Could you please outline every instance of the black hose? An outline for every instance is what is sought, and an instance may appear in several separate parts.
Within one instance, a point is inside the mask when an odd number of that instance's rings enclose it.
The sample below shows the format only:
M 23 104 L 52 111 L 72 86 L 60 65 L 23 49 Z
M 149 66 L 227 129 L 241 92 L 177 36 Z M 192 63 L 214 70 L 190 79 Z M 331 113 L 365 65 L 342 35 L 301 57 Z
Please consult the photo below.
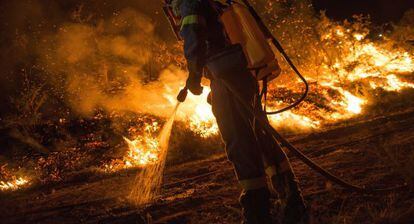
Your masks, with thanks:
M 329 180 L 350 191 L 362 193 L 383 193 L 406 189 L 408 188 L 408 184 L 389 188 L 379 189 L 367 188 L 352 184 L 328 171 L 319 165 L 291 144 L 288 140 L 284 138 L 270 125 L 268 121 L 263 118 L 252 106 L 245 102 L 238 92 L 229 84 L 222 80 L 226 86 L 238 100 L 257 120 L 259 125 L 274 138 L 274 140 L 280 143 L 309 167 Z M 272 42 L 292 69 L 303 82 L 305 86 L 305 90 L 301 97 L 292 104 L 282 109 L 276 111 L 268 112 L 265 111 L 266 114 L 271 115 L 277 114 L 291 109 L 295 107 L 305 100 L 309 91 L 309 85 L 304 77 L 296 67 L 287 54 L 280 43 L 269 30 L 255 10 L 249 3 L 248 0 L 242 0 L 265 34 Z
M 308 166 L 326 178 L 330 181 L 339 185 L 350 191 L 362 193 L 382 193 L 389 192 L 406 189 L 409 187 L 406 183 L 403 185 L 389 188 L 379 189 L 366 188 L 352 184 L 341 178 L 331 173 L 319 165 L 299 150 L 293 146 L 290 142 L 280 135 L 263 117 L 258 111 L 254 110 L 253 106 L 247 103 L 233 87 L 228 83 L 226 81 L 221 79 L 222 81 L 235 97 L 245 108 L 250 113 L 255 117 L 261 127 L 269 134 L 273 137 L 275 141 L 279 142 L 303 162 Z
M 293 63 L 288 56 L 276 38 L 272 37 L 272 42 L 277 48 L 287 62 L 290 66 L 295 72 L 305 85 L 305 90 L 300 98 L 292 104 L 286 107 L 276 111 L 268 112 L 266 110 L 266 114 L 271 115 L 272 115 L 284 112 L 291 109 L 295 107 L 305 100 L 308 94 L 309 90 L 309 85 L 307 81 L 302 74 L 301 74 Z
M 276 111 L 269 112 L 265 111 L 267 115 L 273 115 L 284 112 L 291 109 L 295 107 L 305 100 L 308 94 L 309 90 L 309 85 L 305 78 L 304 77 L 296 67 L 289 57 L 280 43 L 275 37 L 264 23 L 256 11 L 250 4 L 247 0 L 242 0 L 264 33 L 266 37 L 270 38 L 273 44 L 278 50 L 289 65 L 292 69 L 302 81 L 303 82 L 305 86 L 305 90 L 300 98 L 292 104 L 286 107 Z

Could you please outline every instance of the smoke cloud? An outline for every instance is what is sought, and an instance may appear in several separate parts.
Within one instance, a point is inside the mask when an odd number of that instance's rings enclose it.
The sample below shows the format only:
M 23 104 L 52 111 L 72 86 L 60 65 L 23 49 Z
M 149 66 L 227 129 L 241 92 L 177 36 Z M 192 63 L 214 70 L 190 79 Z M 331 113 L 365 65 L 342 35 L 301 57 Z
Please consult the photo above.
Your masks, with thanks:
M 166 40 L 159 37 L 163 35 L 159 30 L 165 28 L 165 24 L 154 23 L 153 14 L 143 13 L 137 5 L 147 4 L 150 8 L 158 5 L 144 1 L 136 3 L 130 3 L 136 8 L 129 7 L 123 1 L 109 5 L 105 3 L 96 8 L 91 7 L 98 4 L 93 2 L 86 5 L 80 2 L 71 1 L 67 4 L 51 1 L 22 1 L 10 3 L 2 3 L 2 8 L 10 12 L 3 14 L 3 34 L 8 43 L 1 46 L 3 50 L 1 70 L 9 75 L 3 83 L 7 88 L 3 88 L 4 94 L 18 99 L 21 94 L 32 94 L 19 91 L 21 84 L 26 78 L 30 80 L 30 85 L 41 86 L 42 91 L 47 93 L 49 100 L 55 99 L 76 114 L 83 116 L 91 116 L 99 109 L 104 109 L 108 111 L 131 111 L 139 113 L 148 113 L 160 116 L 166 116 L 165 110 L 173 108 L 172 101 L 179 87 L 184 82 L 186 74 L 177 67 L 169 65 L 176 61 L 167 48 Z M 7 97 L 2 101 L 8 101 Z
M 163 114 L 156 105 L 168 105 L 168 100 L 164 95 L 167 85 L 173 85 L 185 76 L 176 68 L 170 68 L 158 74 L 150 74 L 155 71 L 148 71 L 148 67 L 156 58 L 163 44 L 154 33 L 154 26 L 147 17 L 131 9 L 125 9 L 107 20 L 100 20 L 97 25 L 67 23 L 61 26 L 57 33 L 48 37 L 46 42 L 38 48 L 41 56 L 41 63 L 47 72 L 52 75 L 49 80 L 56 84 L 64 80 L 66 94 L 65 98 L 73 110 L 84 115 L 92 115 L 96 108 L 103 108 L 111 111 L 116 110 L 128 110 L 143 113 L 149 113 L 159 115 Z M 151 82 L 149 75 L 159 78 L 159 82 Z

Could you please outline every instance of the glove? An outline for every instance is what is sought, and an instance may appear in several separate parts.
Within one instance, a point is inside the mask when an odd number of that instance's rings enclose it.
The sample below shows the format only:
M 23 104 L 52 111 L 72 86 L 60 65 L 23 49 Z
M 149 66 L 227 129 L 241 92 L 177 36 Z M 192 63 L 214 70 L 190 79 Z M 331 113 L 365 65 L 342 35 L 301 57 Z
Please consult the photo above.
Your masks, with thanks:
M 196 76 L 192 74 L 190 74 L 186 82 L 186 86 L 190 92 L 194 94 L 195 95 L 201 95 L 203 91 L 203 87 L 201 85 L 201 76 Z
M 212 105 L 212 95 L 211 90 L 207 97 L 207 100 L 208 104 Z

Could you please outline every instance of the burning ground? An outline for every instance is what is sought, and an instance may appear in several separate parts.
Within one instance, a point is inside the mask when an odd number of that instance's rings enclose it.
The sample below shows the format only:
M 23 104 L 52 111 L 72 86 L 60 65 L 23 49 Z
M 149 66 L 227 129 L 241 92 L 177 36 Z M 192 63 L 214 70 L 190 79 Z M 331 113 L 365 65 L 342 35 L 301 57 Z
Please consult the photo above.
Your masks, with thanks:
M 180 105 L 170 139 L 163 185 L 153 203 L 138 207 L 130 197 L 140 173 L 164 160 L 159 134 L 176 105 L 175 96 L 184 84 L 186 74 L 179 44 L 172 41 L 161 30 L 167 29 L 154 4 L 154 15 L 144 10 L 141 3 L 127 7 L 120 2 L 94 8 L 94 3 L 82 4 L 74 1 L 67 5 L 34 3 L 1 3 L 8 12 L 2 15 L 8 25 L 3 24 L 8 45 L 2 47 L 9 57 L 1 59 L 8 85 L 2 89 L 8 97 L 1 120 L 0 195 L 1 208 L 0 217 L 4 223 L 71 223 L 75 222 L 102 223 L 237 223 L 241 215 L 237 202 L 238 189 L 230 164 L 226 161 L 211 108 L 206 101 L 208 86 L 201 97 L 190 96 L 184 105 Z M 414 50 L 411 42 L 414 38 L 414 11 L 408 11 L 400 22 L 387 27 L 372 25 L 367 17 L 357 16 L 350 21 L 335 22 L 313 11 L 309 4 L 297 3 L 291 5 L 261 1 L 259 6 L 265 19 L 310 83 L 310 97 L 298 107 L 283 114 L 269 117 L 273 125 L 308 155 L 327 169 L 352 182 L 368 186 L 383 187 L 404 183 L 413 184 L 413 160 L 414 82 Z M 414 220 L 413 195 L 411 190 L 384 195 L 361 195 L 343 192 L 293 158 L 292 159 L 308 202 L 311 206 L 314 223 L 408 223 Z M 300 96 L 303 88 L 280 58 L 284 73 L 271 84 L 268 106 L 269 110 L 277 109 L 292 102 Z M 17 20 L 13 14 L 17 9 L 24 18 L 35 18 L 31 20 Z M 62 12 L 56 15 L 49 11 Z
M 170 150 L 160 196 L 150 206 L 136 208 L 128 198 L 135 176 L 135 170 L 126 170 L 111 174 L 90 173 L 86 172 L 74 174 L 57 183 L 35 187 L 24 191 L 2 194 L 2 203 L 9 205 L 2 208 L 2 220 L 6 223 L 24 223 L 28 222 L 49 223 L 71 223 L 83 220 L 89 223 L 123 223 L 127 222 L 142 223 L 239 223 L 240 215 L 237 199 L 239 191 L 231 166 L 220 151 L 204 151 L 203 158 L 181 163 L 175 156 L 181 152 Z M 383 187 L 412 181 L 412 153 L 414 112 L 412 109 L 405 112 L 389 114 L 370 119 L 355 121 L 323 131 L 318 131 L 311 134 L 293 135 L 290 139 L 297 146 L 323 166 L 350 181 L 368 186 Z M 399 192 L 383 195 L 362 195 L 343 192 L 312 171 L 293 157 L 293 164 L 301 181 L 306 200 L 312 207 L 314 223 L 341 223 L 345 222 L 358 223 L 411 223 L 413 216 L 413 195 L 409 191 Z M 199 152 L 186 151 L 186 153 L 202 153 Z M 186 156 L 181 154 L 181 160 Z M 191 154 L 191 158 L 198 157 Z M 172 139 L 178 137 L 173 135 Z

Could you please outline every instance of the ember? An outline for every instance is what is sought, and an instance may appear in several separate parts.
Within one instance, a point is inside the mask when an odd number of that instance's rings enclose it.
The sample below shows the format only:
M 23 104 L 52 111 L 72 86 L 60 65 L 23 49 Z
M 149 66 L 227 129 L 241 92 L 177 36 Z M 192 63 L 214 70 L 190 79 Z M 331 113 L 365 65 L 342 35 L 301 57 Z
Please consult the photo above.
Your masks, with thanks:
M 368 36 L 370 31 L 361 24 L 355 25 L 333 23 L 322 15 L 318 32 L 321 43 L 326 45 L 326 49 L 317 49 L 313 52 L 320 58 L 330 58 L 318 64 L 310 62 L 301 70 L 316 87 L 313 92 L 323 101 L 317 103 L 309 99 L 299 107 L 281 114 L 269 116 L 272 125 L 278 128 L 290 128 L 296 130 L 305 130 L 322 128 L 325 124 L 336 122 L 363 114 L 366 106 L 372 104 L 371 100 L 374 89 L 382 89 L 386 91 L 399 91 L 405 88 L 414 88 L 414 83 L 405 80 L 401 77 L 406 74 L 411 74 L 414 70 L 413 55 L 403 48 L 396 48 L 392 40 L 383 35 L 379 36 L 386 41 L 371 40 Z M 160 154 L 159 143 L 155 135 L 159 129 L 158 123 L 148 122 L 142 130 L 123 138 L 129 147 L 124 157 L 113 161 L 105 166 L 105 170 L 112 172 L 117 170 L 136 167 L 142 167 L 158 163 Z M 211 110 L 211 106 L 207 103 L 207 96 L 211 89 L 206 85 L 201 96 L 188 95 L 186 102 L 182 104 L 176 118 L 185 123 L 189 129 L 203 138 L 207 138 L 218 134 L 218 128 Z M 184 79 L 187 73 L 175 67 L 169 67 L 162 72 L 160 78 L 162 85 L 157 87 L 157 91 L 161 91 L 163 99 L 157 98 L 154 114 L 161 115 L 174 106 L 176 95 L 182 84 L 179 79 Z M 299 83 L 293 82 L 287 84 L 275 79 L 272 83 L 271 89 L 291 89 L 294 94 L 302 92 Z M 269 110 L 275 110 L 288 104 L 293 97 L 283 93 L 277 102 L 269 102 Z M 131 99 L 139 98 L 141 91 L 137 87 L 128 89 Z M 285 74 L 289 73 L 290 69 L 285 69 Z M 302 108 L 305 103 L 310 106 Z M 269 99 L 275 96 L 270 94 Z
M 154 122 L 151 124 L 146 124 L 143 135 L 135 137 L 133 141 L 125 137 L 124 138 L 128 145 L 128 150 L 127 154 L 123 159 L 126 168 L 131 167 L 139 166 L 143 166 L 157 162 L 158 160 L 159 148 L 158 150 L 159 145 L 157 139 L 151 136 L 152 134 L 159 130 L 158 123 Z
M 5 60 L 1 60 L 2 87 L 0 117 L 0 164 L 11 164 L 0 166 L 0 206 L 0 221 L 7 223 L 75 223 L 80 220 L 90 223 L 142 221 L 146 223 L 174 222 L 207 223 L 239 223 L 239 209 L 233 197 L 237 188 L 228 186 L 236 180 L 230 171 L 233 167 L 226 160 L 215 117 L 206 99 L 211 90 L 207 78 L 202 80 L 204 91 L 199 97 L 189 93 L 186 101 L 177 105 L 177 93 L 185 86 L 189 71 L 183 41 L 176 41 L 162 13 L 160 1 L 41 1 L 1 1 L 1 49 Z M 384 14 L 400 7 L 387 8 L 384 4 L 370 6 L 367 12 L 337 20 L 334 12 L 317 7 L 317 1 L 251 0 L 261 19 L 278 40 L 293 63 L 309 83 L 309 95 L 299 105 L 282 113 L 267 116 L 271 125 L 318 164 L 351 183 L 377 187 L 391 186 L 400 181 L 414 183 L 412 176 L 414 104 L 414 10 L 410 10 L 393 21 L 375 21 L 374 16 L 365 14 L 381 8 Z M 331 223 L 341 219 L 349 223 L 379 223 L 377 208 L 386 219 L 401 223 L 414 199 L 403 192 L 383 195 L 388 199 L 378 200 L 376 195 L 360 198 L 359 194 L 342 195 L 332 191 L 332 185 L 314 174 L 295 158 L 292 164 L 312 209 L 309 215 L 315 223 Z M 268 111 L 277 111 L 299 100 L 305 87 L 275 47 L 274 52 L 282 73 L 269 83 L 266 106 Z M 216 53 L 214 40 L 203 52 Z M 137 208 L 126 202 L 141 206 L 156 202 L 145 208 Z M 335 2 L 342 16 L 347 11 Z M 197 22 L 197 15 L 192 15 L 190 22 Z M 402 208 L 399 215 L 391 206 Z M 251 41 L 251 49 L 260 45 Z M 248 66 L 257 70 L 263 66 Z M 164 176 L 165 163 L 168 167 Z
M 321 22 L 320 26 L 327 29 L 321 29 L 321 41 L 327 44 L 332 44 L 335 57 L 331 61 L 312 65 L 311 70 L 306 69 L 304 73 L 308 79 L 318 84 L 319 88 L 327 89 L 320 92 L 318 97 L 325 99 L 326 105 L 331 110 L 323 110 L 316 102 L 308 101 L 315 106 L 310 110 L 303 110 L 299 108 L 274 116 L 268 116 L 275 127 L 293 126 L 297 129 L 312 129 L 319 128 L 326 124 L 350 118 L 364 113 L 364 106 L 371 104 L 369 94 L 373 94 L 374 90 L 380 88 L 386 91 L 399 91 L 404 88 L 414 88 L 414 83 L 402 80 L 398 76 L 414 72 L 413 55 L 404 49 L 396 48 L 392 44 L 392 40 L 381 35 L 387 42 L 376 41 L 368 39 L 369 30 L 361 28 L 357 29 L 351 26 L 336 24 L 324 18 Z M 209 91 L 206 87 L 202 97 L 191 96 L 184 106 L 185 116 L 178 116 L 183 120 L 187 120 L 190 129 L 201 136 L 206 137 L 218 134 L 218 129 L 210 107 L 205 100 Z M 355 84 L 361 84 L 368 83 L 368 85 L 362 85 L 365 95 L 351 87 Z M 326 50 L 321 49 L 316 52 L 321 59 L 328 56 Z M 273 88 L 286 88 L 277 80 L 272 83 Z M 282 107 L 287 103 L 279 102 L 273 102 L 272 108 Z M 301 88 L 293 87 L 295 92 L 301 92 Z M 291 86 L 299 86 L 295 84 Z
M 128 137 L 123 137 L 128 147 L 126 154 L 121 161 L 116 159 L 105 165 L 104 170 L 107 172 L 113 172 L 122 169 L 137 167 L 142 167 L 148 165 L 157 163 L 159 158 L 159 144 L 158 139 L 153 135 L 159 130 L 159 126 L 157 122 L 149 122 L 151 123 L 146 123 L 140 135 L 136 135 L 131 141 Z M 135 127 L 131 129 L 135 131 Z
M 386 77 L 387 79 L 387 85 L 381 86 L 380 87 L 387 91 L 399 91 L 404 88 L 414 88 L 414 84 L 402 81 L 395 76 L 397 75 L 391 74 Z M 378 88 L 379 87 L 374 84 L 374 88 Z
M 318 98 L 324 99 L 322 106 L 308 99 L 307 103 L 314 104 L 313 110 L 304 110 L 299 107 L 284 114 L 268 117 L 278 128 L 284 125 L 277 122 L 283 120 L 286 126 L 295 124 L 302 129 L 323 127 L 323 124 L 335 122 L 353 117 L 364 113 L 364 107 L 373 103 L 374 90 L 379 88 L 389 92 L 401 90 L 405 88 L 414 88 L 414 83 L 402 80 L 403 76 L 410 75 L 414 72 L 413 54 L 407 51 L 411 48 L 397 48 L 397 43 L 381 34 L 378 36 L 385 41 L 371 39 L 367 37 L 370 32 L 363 24 L 340 24 L 332 22 L 323 15 L 319 25 L 321 29 L 318 30 L 320 38 L 320 44 L 325 45 L 324 49 L 317 49 L 313 52 L 320 58 L 325 58 L 322 64 L 309 61 L 305 68 L 304 73 L 310 81 L 314 82 L 318 91 Z M 279 86 L 277 79 L 272 88 L 287 88 L 284 84 Z M 294 92 L 301 92 L 300 88 L 294 87 L 300 85 L 294 84 L 292 88 Z M 277 102 L 278 107 L 287 104 Z M 329 110 L 323 109 L 328 106 Z
M 272 116 L 269 116 L 269 119 L 272 125 L 276 127 L 283 127 L 287 125 L 284 121 L 288 120 L 289 121 L 294 122 L 295 125 L 302 129 L 312 129 L 319 128 L 320 126 L 320 121 L 314 120 L 308 117 L 302 115 L 296 114 L 292 111 L 288 111 L 283 113 Z
M 128 143 L 129 150 L 127 155 L 124 159 L 125 165 L 127 167 L 138 166 L 142 166 L 155 163 L 158 159 L 158 141 L 155 139 L 150 138 L 152 137 L 146 138 L 144 138 L 140 136 L 134 140 L 130 140 L 124 136 L 124 140 Z
M 30 181 L 31 180 L 27 177 L 15 174 L 16 173 L 12 170 L 7 168 L 8 164 L 4 164 L 6 165 L 0 166 L 0 191 L 14 191 L 20 189 L 29 185 Z
M 158 194 L 160 190 L 163 177 L 164 170 L 171 132 L 177 111 L 180 104 L 177 103 L 172 114 L 163 127 L 157 139 L 159 144 L 158 145 L 158 150 L 157 159 L 155 163 L 145 167 L 142 171 L 137 173 L 134 184 L 132 185 L 132 189 L 129 196 L 130 200 L 137 205 L 142 205 L 151 202 Z
M 0 181 L 0 190 L 3 191 L 13 191 L 17 190 L 21 188 L 29 183 L 29 179 L 25 177 L 20 177 L 10 181 Z

